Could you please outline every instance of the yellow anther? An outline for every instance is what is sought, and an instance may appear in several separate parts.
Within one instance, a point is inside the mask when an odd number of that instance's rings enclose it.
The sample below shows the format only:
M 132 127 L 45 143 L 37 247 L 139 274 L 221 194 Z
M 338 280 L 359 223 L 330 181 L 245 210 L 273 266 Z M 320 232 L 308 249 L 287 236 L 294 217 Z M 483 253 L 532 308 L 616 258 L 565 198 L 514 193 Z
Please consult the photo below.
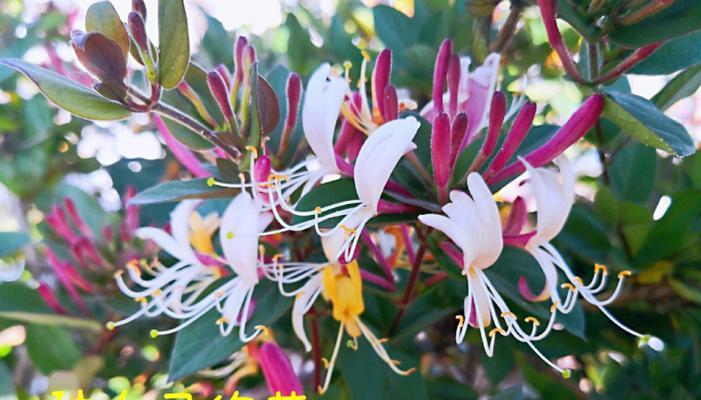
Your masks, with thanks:
M 114 273 L 114 277 L 117 278 L 122 276 L 123 272 L 124 271 L 120 270 Z
M 528 322 L 532 322 L 535 326 L 539 326 L 540 325 L 540 321 L 536 318 L 532 316 L 527 316 L 524 321 L 528 323 Z
M 391 359 L 390 362 L 392 364 L 396 366 L 398 366 L 402 363 L 400 361 L 395 359 Z
M 501 313 L 501 316 L 502 318 L 511 317 L 515 319 L 517 319 L 517 316 L 512 312 L 509 311 Z
M 581 286 L 584 286 L 583 280 L 578 276 L 575 276 L 575 282 Z
M 146 298 L 144 297 L 139 297 L 134 300 L 136 302 L 137 302 L 141 303 L 145 305 L 147 302 Z
M 347 227 L 346 225 L 342 224 L 340 224 L 339 227 L 345 232 L 346 236 L 351 236 L 356 233 L 356 229 L 354 228 Z
M 560 303 L 556 301 L 551 305 L 550 312 L 552 313 L 556 311 L 559 304 Z
M 314 209 L 314 213 L 317 214 L 317 215 L 322 213 L 322 208 L 320 206 L 316 206 Z
M 158 296 L 162 295 L 162 294 L 161 290 L 157 289 L 156 289 L 150 294 L 153 296 Z
M 305 292 L 302 291 L 298 292 L 295 296 L 296 299 L 300 299 L 304 294 L 304 293 Z
M 210 187 L 214 186 L 216 182 L 214 178 L 213 177 L 209 177 L 206 182 L 209 187 Z
M 256 330 L 260 330 L 265 335 L 271 336 L 271 331 L 267 326 L 261 325 L 257 325 L 254 327 Z
M 245 147 L 246 150 L 251 152 L 253 155 L 253 159 L 257 159 L 258 157 L 258 151 L 254 146 L 250 146 L 250 145 Z
M 361 53 L 364 59 L 364 60 L 369 62 L 371 59 L 370 55 L 369 54 L 366 50 L 361 50 Z
M 506 335 L 506 333 L 502 328 L 496 327 L 489 332 L 489 337 L 493 337 L 494 336 L 498 333 L 504 335 Z
M 632 275 L 632 272 L 627 270 L 625 270 L 618 273 L 618 279 L 623 279 L 624 277 L 628 277 Z
M 276 262 L 284 257 L 283 254 L 279 253 L 276 253 L 272 258 L 273 262 Z M 282 268 L 283 266 L 281 265 L 280 267 Z
M 153 329 L 150 332 L 150 337 L 155 339 L 156 338 L 159 336 L 159 332 L 157 330 Z
M 571 370 L 567 369 L 566 369 L 562 371 L 562 377 L 565 379 L 569 379 L 571 376 Z
M 465 319 L 463 315 L 458 315 L 454 317 L 459 320 L 459 322 L 458 327 L 462 327 L 464 325 Z
M 595 272 L 602 271 L 604 272 L 602 273 L 608 273 L 608 268 L 604 265 L 596 263 L 594 267 L 595 271 Z
M 388 338 L 380 338 L 374 342 L 374 344 L 379 345 L 386 343 L 389 341 Z
M 561 284 L 561 286 L 562 288 L 566 288 L 574 292 L 577 289 L 570 283 L 565 283 Z
M 329 362 L 325 357 L 321 357 L 321 360 L 324 365 L 325 369 L 328 369 L 329 367 Z
M 216 320 L 215 324 L 218 325 L 224 324 L 225 323 L 229 323 L 229 319 L 226 317 L 220 317 L 220 318 Z
M 226 233 L 226 238 L 230 240 L 234 238 L 234 233 L 231 231 L 230 231 Z
M 114 322 L 112 321 L 108 321 L 105 325 L 106 329 L 110 331 L 113 331 L 116 327 Z

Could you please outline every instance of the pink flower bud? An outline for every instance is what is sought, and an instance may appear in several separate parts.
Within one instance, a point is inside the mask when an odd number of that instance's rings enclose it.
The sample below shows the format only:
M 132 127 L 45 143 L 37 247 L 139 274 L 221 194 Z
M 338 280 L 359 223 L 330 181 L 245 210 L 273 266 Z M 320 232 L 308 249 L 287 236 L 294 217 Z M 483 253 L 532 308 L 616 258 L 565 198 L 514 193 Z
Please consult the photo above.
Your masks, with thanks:
M 287 113 L 285 127 L 285 131 L 291 131 L 294 127 L 296 123 L 301 96 L 302 88 L 302 84 L 299 75 L 295 73 L 291 73 L 288 78 L 286 87 L 287 101 Z
M 215 68 L 215 70 L 220 76 L 224 82 L 227 88 L 227 89 L 231 88 L 230 73 L 226 66 L 223 64 L 218 64 Z
M 538 0 L 538 4 L 549 41 L 552 47 L 558 55 L 566 72 L 574 79 L 579 82 L 582 82 L 583 80 L 572 59 L 565 45 L 562 37 L 557 25 L 555 11 L 556 0 Z
M 199 161 L 192 151 L 191 151 L 174 137 L 160 116 L 153 114 L 153 121 L 171 153 L 192 175 L 198 178 L 203 178 L 209 176 L 209 172 L 203 168 Z
M 253 176 L 256 182 L 267 182 L 269 178 L 272 169 L 271 158 L 267 155 L 262 155 L 258 158 L 257 158 L 254 164 L 254 172 Z
M 456 54 L 450 55 L 450 58 L 447 73 L 447 80 L 449 95 L 449 114 L 451 117 L 456 115 L 458 104 L 458 92 L 460 80 L 460 57 Z
M 443 98 L 444 88 L 446 80 L 450 59 L 452 52 L 452 41 L 449 39 L 445 39 L 440 46 L 435 62 L 433 80 L 433 89 L 432 94 L 434 105 L 436 112 L 440 113 L 444 111 Z
M 431 151 L 433 167 L 433 171 L 437 186 L 440 188 L 446 187 L 450 178 L 451 168 L 450 164 L 451 146 L 451 135 L 450 119 L 446 113 L 442 113 L 434 120 L 431 141 Z
M 454 167 L 457 158 L 459 153 L 460 145 L 463 141 L 467 132 L 468 124 L 468 118 L 465 113 L 461 113 L 454 117 L 453 123 L 451 129 L 451 145 L 450 164 L 451 168 Z
M 244 36 L 239 36 L 235 44 L 234 53 L 235 74 L 234 79 L 236 85 L 241 82 L 243 78 L 243 56 L 244 50 L 248 44 L 248 39 Z
M 146 32 L 145 25 L 143 18 L 137 11 L 131 11 L 128 16 L 128 24 L 131 35 L 137 45 L 141 51 L 147 55 L 149 46 Z
M 229 98 L 229 93 L 224 81 L 218 72 L 213 71 L 208 73 L 207 80 L 210 91 L 215 99 L 222 113 L 228 122 L 233 118 L 233 112 Z
M 397 92 L 394 86 L 388 85 L 383 89 L 382 100 L 382 110 L 384 110 L 382 114 L 383 119 L 385 122 L 397 119 L 398 115 L 398 110 L 399 106 L 398 101 Z
M 302 394 L 303 388 L 299 379 L 295 373 L 288 357 L 278 345 L 272 342 L 266 342 L 261 346 L 257 352 L 256 357 L 260 365 L 267 385 L 271 395 L 276 395 L 279 391 L 280 395 L 291 396 L 293 392 L 298 395 Z
M 534 102 L 526 102 L 521 109 L 515 119 L 500 150 L 495 157 L 485 174 L 486 177 L 502 169 L 505 164 L 511 159 L 529 131 L 534 119 L 537 107 Z
M 147 14 L 146 6 L 143 0 L 132 0 L 132 11 L 136 12 L 140 15 L 144 22 L 145 20 L 146 22 Z
M 390 49 L 384 49 L 378 54 L 372 74 L 372 97 L 373 107 L 378 110 L 383 119 L 386 113 L 384 99 L 384 91 L 390 80 L 392 64 L 392 54 Z
M 45 303 L 52 309 L 57 313 L 65 315 L 68 312 L 59 304 L 58 300 L 51 290 L 48 285 L 41 281 L 37 290 L 40 296 Z
M 64 206 L 74 225 L 76 226 L 83 236 L 88 237 L 92 236 L 92 233 L 90 229 L 79 214 L 73 200 L 67 197 L 64 200 Z
M 471 171 L 477 171 L 492 153 L 496 147 L 504 120 L 506 111 L 506 100 L 505 95 L 499 91 L 493 94 L 489 111 L 489 124 L 487 134 L 478 154 L 469 169 Z
M 556 133 L 543 145 L 524 156 L 524 159 L 534 167 L 538 167 L 548 163 L 554 159 L 587 133 L 599 119 L 604 107 L 605 101 L 604 96 L 600 94 L 595 94 L 587 99 L 580 107 Z M 489 180 L 489 183 L 496 182 L 525 171 L 525 167 L 522 162 L 516 161 L 500 171 Z

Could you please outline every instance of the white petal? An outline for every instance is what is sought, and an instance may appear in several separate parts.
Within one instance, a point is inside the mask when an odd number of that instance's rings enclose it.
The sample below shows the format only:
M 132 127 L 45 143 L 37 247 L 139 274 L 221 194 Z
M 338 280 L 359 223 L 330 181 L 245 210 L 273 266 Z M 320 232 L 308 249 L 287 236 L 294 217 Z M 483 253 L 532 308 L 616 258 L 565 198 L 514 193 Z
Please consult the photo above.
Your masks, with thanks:
M 371 207 L 372 212 L 376 213 L 378 201 L 390 176 L 403 154 L 411 148 L 413 139 L 420 125 L 416 118 L 410 117 L 404 119 L 394 120 L 382 125 L 372 133 L 362 146 L 357 159 L 354 170 L 354 177 L 357 194 L 362 203 Z
M 343 78 L 331 76 L 331 67 L 328 63 L 324 63 L 313 73 L 308 82 L 302 113 L 302 118 L 304 133 L 308 143 L 324 168 L 330 173 L 337 173 L 338 169 L 336 165 L 333 141 L 335 127 L 342 105 L 345 94 L 350 91 L 347 83 Z
M 25 266 L 25 258 L 22 256 L 15 257 L 9 257 L 5 259 L 0 259 L 0 282 L 10 282 L 15 281 L 20 278 L 24 270 Z
M 537 243 L 542 243 L 550 241 L 560 232 L 568 217 L 574 198 L 574 172 L 567 158 L 563 156 L 558 159 L 558 164 L 560 168 L 560 175 L 553 171 L 545 168 L 534 168 L 524 160 L 522 161 L 526 167 L 532 192 L 536 202 L 537 216 L 537 234 L 530 242 Z
M 420 221 L 424 224 L 442 232 L 447 236 L 462 250 L 465 261 L 465 267 L 468 267 L 472 263 L 474 249 L 473 248 L 472 239 L 464 229 L 457 223 L 453 220 L 442 215 L 434 214 L 425 214 L 418 217 Z
M 161 229 L 150 227 L 142 227 L 135 230 L 135 235 L 142 240 L 151 240 L 156 243 L 158 247 L 162 249 L 177 259 L 192 262 L 196 259 L 192 250 L 189 246 L 186 247 L 179 243 L 165 231 Z
M 476 209 L 476 213 L 481 223 L 479 231 L 474 233 L 479 244 L 479 251 L 475 251 L 475 266 L 482 269 L 489 267 L 497 260 L 503 248 L 502 230 L 499 212 L 498 208 L 488 187 L 480 175 L 476 173 L 471 173 L 468 177 L 468 187 L 473 198 Z
M 225 211 L 222 217 L 222 222 L 220 230 L 220 239 L 225 258 L 236 273 L 250 282 L 258 283 L 257 267 L 258 261 L 258 236 L 260 232 L 260 213 L 250 195 L 246 192 L 242 192 L 234 198 Z
M 322 273 L 317 273 L 309 279 L 309 280 L 302 288 L 294 303 L 292 313 L 292 324 L 294 332 L 303 344 L 307 352 L 311 350 L 312 346 L 307 337 L 304 327 L 304 317 L 311 307 L 320 293 L 322 282 Z

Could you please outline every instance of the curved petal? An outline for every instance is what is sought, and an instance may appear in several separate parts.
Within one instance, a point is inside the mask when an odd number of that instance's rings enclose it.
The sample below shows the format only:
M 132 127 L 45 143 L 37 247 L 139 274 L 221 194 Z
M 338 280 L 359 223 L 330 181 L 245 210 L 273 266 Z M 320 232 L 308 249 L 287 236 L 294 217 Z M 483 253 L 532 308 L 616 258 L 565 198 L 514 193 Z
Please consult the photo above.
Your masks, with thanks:
M 413 139 L 421 124 L 413 116 L 404 119 L 394 120 L 382 125 L 370 135 L 360 150 L 354 169 L 354 177 L 356 190 L 360 200 L 366 205 L 371 207 L 372 212 L 376 214 L 378 201 L 391 174 L 402 156 L 408 151 L 414 148 Z
M 0 282 L 10 282 L 15 281 L 20 278 L 25 268 L 25 258 L 22 256 L 18 256 L 16 257 L 9 257 L 6 259 L 0 259 Z
M 450 238 L 453 242 L 459 246 L 463 253 L 463 257 L 465 261 L 465 267 L 469 267 L 472 262 L 473 254 L 473 246 L 471 238 L 465 230 L 455 221 L 442 215 L 434 214 L 425 214 L 418 217 L 420 221 L 424 224 L 440 231 Z
M 464 147 L 473 140 L 479 130 L 483 128 L 491 101 L 492 96 L 495 90 L 498 73 L 498 69 L 500 62 L 500 55 L 496 53 L 491 53 L 484 61 L 482 65 L 469 74 L 467 87 L 468 93 L 468 98 L 461 110 L 466 113 L 470 122 L 463 146 Z M 463 85 L 461 81 L 461 89 Z
M 258 240 L 261 224 L 259 211 L 250 195 L 246 192 L 242 192 L 234 198 L 223 214 L 220 232 L 220 241 L 225 258 L 235 272 L 249 282 L 258 283 L 257 265 L 258 261 Z
M 332 67 L 327 63 L 323 63 L 311 76 L 307 88 L 302 113 L 302 120 L 305 137 L 311 148 L 325 169 L 330 173 L 338 173 L 333 145 L 334 130 L 342 105 L 345 94 L 350 91 L 347 83 L 343 78 L 331 76 Z
M 321 292 L 322 273 L 317 273 L 309 279 L 301 289 L 294 302 L 292 313 L 292 324 L 294 332 L 303 344 L 305 348 L 305 351 L 309 352 L 312 346 L 307 337 L 304 327 L 304 316 L 311 307 Z
M 473 198 L 478 218 L 481 222 L 481 229 L 473 233 L 477 242 L 481 244 L 475 252 L 475 256 L 474 265 L 478 268 L 483 269 L 492 265 L 498 258 L 503 248 L 503 241 L 500 217 L 498 208 L 488 187 L 480 175 L 473 172 L 468 177 L 468 187 Z

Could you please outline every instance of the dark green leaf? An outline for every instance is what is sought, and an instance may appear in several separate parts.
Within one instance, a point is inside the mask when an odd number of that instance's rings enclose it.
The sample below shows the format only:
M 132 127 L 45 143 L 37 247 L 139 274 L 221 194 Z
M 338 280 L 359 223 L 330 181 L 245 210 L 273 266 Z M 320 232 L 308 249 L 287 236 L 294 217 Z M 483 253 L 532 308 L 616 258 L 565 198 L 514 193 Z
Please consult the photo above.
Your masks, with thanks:
M 625 26 L 618 26 L 609 34 L 609 38 L 618 43 L 626 47 L 633 48 L 641 47 L 645 45 L 675 38 L 701 29 L 701 3 L 697 0 L 677 0 L 673 4 L 662 11 L 637 23 Z
M 68 79 L 50 70 L 16 59 L 1 59 L 0 63 L 18 71 L 34 82 L 46 97 L 58 106 L 79 117 L 91 120 L 116 120 L 123 119 L 129 116 L 130 112 L 121 105 L 106 99 L 100 96 L 92 90 Z
M 30 238 L 26 233 L 22 232 L 0 232 L 0 258 L 13 255 L 20 251 L 24 247 L 29 244 Z
M 131 200 L 130 204 L 138 205 L 179 201 L 184 199 L 197 198 L 231 198 L 238 193 L 237 189 L 219 187 L 217 186 L 209 186 L 206 179 L 192 179 L 190 180 L 165 182 L 145 190 L 139 193 Z
M 698 45 L 701 40 L 701 32 L 696 32 L 670 41 L 666 43 L 659 48 L 649 57 L 630 70 L 630 73 L 636 74 L 659 75 L 670 74 L 685 68 L 701 63 L 701 47 Z
M 81 353 L 70 333 L 64 329 L 56 326 L 47 326 L 31 324 L 27 327 L 26 347 L 33 363 L 43 374 L 47 375 L 54 371 L 72 369 L 81 357 Z
M 190 48 L 188 30 L 188 22 L 183 0 L 159 0 L 158 4 L 159 38 L 158 58 L 159 76 L 159 81 L 165 89 L 172 89 L 182 80 L 188 68 L 190 56 Z
M 697 65 L 683 72 L 676 76 L 670 81 L 654 96 L 652 100 L 659 109 L 666 110 L 678 101 L 694 94 L 701 85 L 701 65 Z
M 695 147 L 692 139 L 683 126 L 665 115 L 648 100 L 636 95 L 622 93 L 611 90 L 606 90 L 606 104 L 604 109 L 603 116 L 613 122 L 623 131 L 638 139 L 641 143 L 670 152 L 683 157 L 695 153 Z
M 99 32 L 118 44 L 122 51 L 123 57 L 125 60 L 129 51 L 130 43 L 130 39 L 125 27 L 118 14 L 111 2 L 107 1 L 101 1 L 91 4 L 86 13 L 85 25 L 88 32 Z
M 641 204 L 647 202 L 651 194 L 655 180 L 656 166 L 656 152 L 653 148 L 634 143 L 627 146 L 620 151 L 613 157 L 608 171 L 611 181 L 611 186 L 619 200 L 627 200 Z
M 238 337 L 238 328 L 228 337 L 222 337 L 215 322 L 220 317 L 216 310 L 212 310 L 187 327 L 177 333 L 168 372 L 170 381 L 174 381 L 203 369 L 224 361 L 243 346 Z M 280 295 L 275 285 L 260 284 L 254 293 L 255 307 L 251 320 L 247 322 L 248 330 L 257 325 L 270 326 L 282 316 L 291 304 L 291 299 Z

